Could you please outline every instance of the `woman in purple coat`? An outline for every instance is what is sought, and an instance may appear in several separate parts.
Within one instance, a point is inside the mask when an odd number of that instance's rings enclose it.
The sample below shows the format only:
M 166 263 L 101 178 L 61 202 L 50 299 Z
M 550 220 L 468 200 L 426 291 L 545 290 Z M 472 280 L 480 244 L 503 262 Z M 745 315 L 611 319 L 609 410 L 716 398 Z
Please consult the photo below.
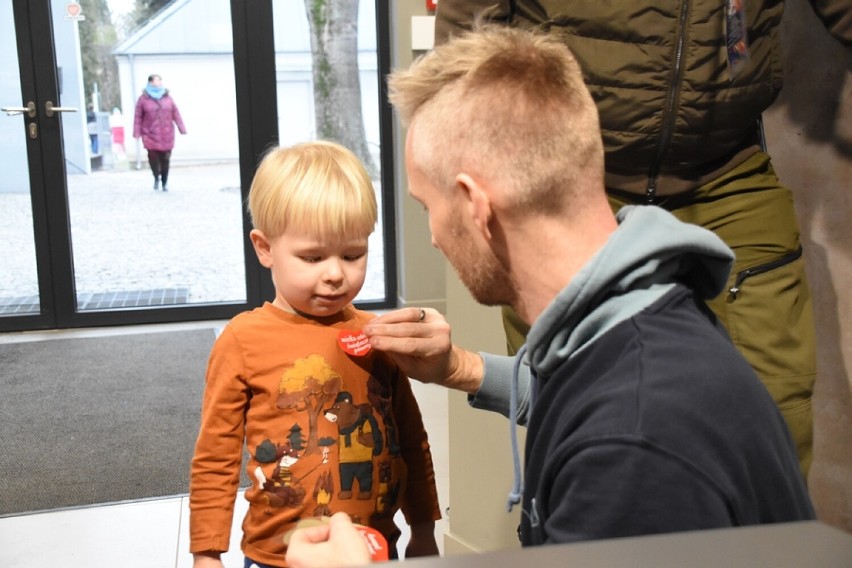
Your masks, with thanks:
M 162 80 L 159 75 L 153 74 L 148 77 L 147 85 L 137 102 L 135 110 L 133 137 L 137 138 L 142 137 L 143 145 L 147 151 L 149 164 L 154 177 L 154 190 L 158 190 L 162 181 L 162 191 L 167 191 L 167 184 L 170 158 L 175 139 L 174 124 L 182 134 L 186 134 L 186 129 L 176 104 L 162 84 Z

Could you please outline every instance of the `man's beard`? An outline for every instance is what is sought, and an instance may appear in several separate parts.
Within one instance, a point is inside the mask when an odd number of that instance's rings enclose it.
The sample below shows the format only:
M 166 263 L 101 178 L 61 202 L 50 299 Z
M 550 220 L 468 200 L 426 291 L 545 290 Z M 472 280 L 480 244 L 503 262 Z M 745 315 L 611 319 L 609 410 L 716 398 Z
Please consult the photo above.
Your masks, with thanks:
M 472 241 L 471 237 L 462 227 L 461 222 L 453 222 L 451 232 L 453 247 L 452 251 L 446 251 L 448 259 L 455 269 L 460 279 L 476 301 L 486 306 L 505 305 L 514 306 L 516 295 L 514 287 L 505 267 L 491 250 L 480 251 L 471 245 L 465 245 Z

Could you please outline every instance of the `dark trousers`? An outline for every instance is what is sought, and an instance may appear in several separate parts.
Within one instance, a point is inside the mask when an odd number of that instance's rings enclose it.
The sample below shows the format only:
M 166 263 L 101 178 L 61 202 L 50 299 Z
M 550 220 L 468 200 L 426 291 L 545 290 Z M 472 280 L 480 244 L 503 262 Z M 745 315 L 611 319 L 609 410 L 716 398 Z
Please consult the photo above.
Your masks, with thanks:
M 148 150 L 148 161 L 155 180 L 160 180 L 163 187 L 166 187 L 168 178 L 171 151 L 166 151 Z
M 252 560 L 247 557 L 244 557 L 244 568 L 276 568 L 276 567 L 269 565 L 259 563 Z

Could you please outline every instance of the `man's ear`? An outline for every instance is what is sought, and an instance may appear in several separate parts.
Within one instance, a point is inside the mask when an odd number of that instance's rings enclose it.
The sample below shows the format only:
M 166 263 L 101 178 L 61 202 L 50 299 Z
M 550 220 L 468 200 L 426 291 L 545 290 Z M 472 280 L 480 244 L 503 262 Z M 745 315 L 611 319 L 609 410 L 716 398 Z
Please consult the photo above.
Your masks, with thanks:
M 476 226 L 486 239 L 491 239 L 491 234 L 490 223 L 493 217 L 493 210 L 490 196 L 486 188 L 480 180 L 465 173 L 461 173 L 456 176 L 456 184 L 463 193 L 470 214 Z
M 272 260 L 271 247 L 270 241 L 266 237 L 261 231 L 255 229 L 250 232 L 250 239 L 252 243 L 260 264 L 266 268 L 271 268 L 273 264 Z

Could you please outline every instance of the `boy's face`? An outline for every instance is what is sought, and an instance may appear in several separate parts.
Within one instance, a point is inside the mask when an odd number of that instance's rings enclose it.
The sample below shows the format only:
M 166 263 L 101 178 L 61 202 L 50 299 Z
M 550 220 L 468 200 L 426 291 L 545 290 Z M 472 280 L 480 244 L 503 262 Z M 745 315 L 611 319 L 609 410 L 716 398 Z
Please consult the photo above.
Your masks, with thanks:
M 314 237 L 288 232 L 269 240 L 260 231 L 254 230 L 250 235 L 261 264 L 270 269 L 276 293 L 274 304 L 284 310 L 316 317 L 334 316 L 353 300 L 362 287 L 365 279 L 368 247 L 368 236 L 337 242 L 326 242 Z

